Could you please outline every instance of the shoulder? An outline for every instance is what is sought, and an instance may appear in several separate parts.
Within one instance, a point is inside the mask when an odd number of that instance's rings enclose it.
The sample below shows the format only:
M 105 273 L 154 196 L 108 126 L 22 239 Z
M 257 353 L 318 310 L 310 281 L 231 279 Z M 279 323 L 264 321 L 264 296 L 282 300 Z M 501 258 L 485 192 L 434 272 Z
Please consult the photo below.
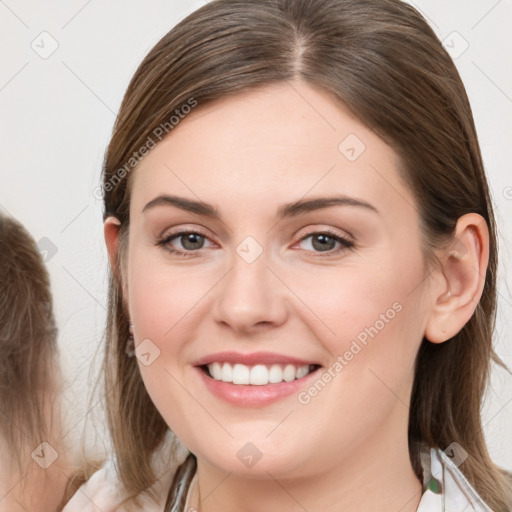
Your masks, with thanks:
M 160 476 L 158 481 L 151 487 L 150 492 L 157 499 L 153 499 L 148 492 L 137 496 L 140 506 L 136 507 L 133 500 L 127 500 L 130 496 L 123 485 L 116 466 L 114 458 L 107 460 L 103 466 L 91 476 L 89 480 L 79 488 L 62 510 L 62 512 L 134 512 L 142 509 L 146 512 L 163 512 L 168 492 L 178 466 L 189 452 L 181 446 L 177 451 L 173 451 L 171 456 L 167 456 L 172 453 L 167 449 L 156 455 L 153 460 L 153 464 L 156 474 Z
M 113 512 L 118 510 L 119 505 L 126 496 L 119 482 L 113 459 L 109 459 L 102 468 L 94 473 L 89 480 L 80 487 L 64 508 L 62 512 L 76 512 L 81 511 L 85 512 L 101 510 L 105 512 Z

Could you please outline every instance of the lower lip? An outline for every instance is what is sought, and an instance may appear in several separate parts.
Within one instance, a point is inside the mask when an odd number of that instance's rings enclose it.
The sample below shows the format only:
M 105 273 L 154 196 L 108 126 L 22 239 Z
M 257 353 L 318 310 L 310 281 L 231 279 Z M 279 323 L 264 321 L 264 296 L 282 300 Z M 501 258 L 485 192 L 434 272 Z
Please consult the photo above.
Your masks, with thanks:
M 318 369 L 310 373 L 305 377 L 288 382 L 274 383 L 263 385 L 239 385 L 214 379 L 205 374 L 199 366 L 195 368 L 211 393 L 227 402 L 241 407 L 246 406 L 251 407 L 268 405 L 293 394 L 297 394 L 302 387 L 312 378 L 317 374 Z

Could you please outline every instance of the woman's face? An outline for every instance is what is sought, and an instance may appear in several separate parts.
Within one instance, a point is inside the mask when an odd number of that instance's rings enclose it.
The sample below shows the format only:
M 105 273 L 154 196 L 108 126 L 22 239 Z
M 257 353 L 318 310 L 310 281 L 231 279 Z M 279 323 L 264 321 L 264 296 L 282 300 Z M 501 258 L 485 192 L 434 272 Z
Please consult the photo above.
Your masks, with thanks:
M 303 476 L 349 462 L 352 471 L 383 446 L 400 445 L 406 450 L 408 416 L 415 357 L 425 331 L 430 295 L 420 245 L 419 220 L 414 199 L 399 177 L 396 152 L 322 91 L 298 82 L 269 86 L 196 108 L 173 129 L 172 134 L 152 149 L 134 172 L 131 197 L 126 298 L 135 329 L 138 363 L 147 391 L 170 428 L 201 461 L 219 469 L 260 478 Z M 177 197 L 187 208 L 171 203 L 165 196 Z

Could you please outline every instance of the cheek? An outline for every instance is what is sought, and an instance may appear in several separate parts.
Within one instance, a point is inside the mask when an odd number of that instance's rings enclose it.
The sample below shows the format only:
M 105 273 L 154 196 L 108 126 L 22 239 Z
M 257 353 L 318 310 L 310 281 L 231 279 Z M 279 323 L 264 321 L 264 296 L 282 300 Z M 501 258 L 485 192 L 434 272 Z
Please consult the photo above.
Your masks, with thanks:
M 162 262 L 162 258 L 155 254 L 156 250 L 152 248 L 135 248 L 132 253 L 130 261 L 129 280 L 128 279 L 130 313 L 135 326 L 136 339 L 149 338 L 162 349 L 178 348 L 175 343 L 169 344 L 166 340 L 177 339 L 176 333 L 192 321 L 197 313 L 198 306 L 212 285 L 205 277 L 204 272 L 201 274 L 187 266 L 172 266 Z
M 419 253 L 402 251 L 388 254 L 387 258 L 381 257 L 369 264 L 352 266 L 341 269 L 339 273 L 319 274 L 314 286 L 302 288 L 303 296 L 310 297 L 309 307 L 318 315 L 316 336 L 331 353 L 333 366 L 338 359 L 337 367 L 330 366 L 333 374 L 342 376 L 333 387 L 343 394 L 358 389 L 358 402 L 362 404 L 367 400 L 369 407 L 376 396 L 390 394 L 386 385 L 404 395 L 403 400 L 407 400 L 407 388 L 412 378 L 414 362 L 422 337 L 426 312 L 420 299 L 421 284 L 424 278 L 422 263 Z
M 284 280 L 292 285 L 294 291 L 305 307 L 300 306 L 310 319 L 309 324 L 317 326 L 317 337 L 329 343 L 331 351 L 348 349 L 347 342 L 357 338 L 363 341 L 378 332 L 378 336 L 392 332 L 396 335 L 403 327 L 404 316 L 409 316 L 417 307 L 417 295 L 412 291 L 423 279 L 422 269 L 415 257 L 404 258 L 399 254 L 389 254 L 364 261 L 352 261 L 337 268 L 328 268 L 316 269 L 308 273 L 283 272 Z

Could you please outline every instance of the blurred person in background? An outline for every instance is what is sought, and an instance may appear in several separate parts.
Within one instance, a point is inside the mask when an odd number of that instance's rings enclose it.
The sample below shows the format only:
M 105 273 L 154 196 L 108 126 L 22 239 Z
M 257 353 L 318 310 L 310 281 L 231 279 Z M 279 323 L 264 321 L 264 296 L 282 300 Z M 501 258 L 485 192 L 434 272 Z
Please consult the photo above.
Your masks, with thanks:
M 26 510 L 41 512 L 53 512 L 60 509 L 67 478 L 66 473 L 66 448 L 61 438 L 62 428 L 59 388 L 62 380 L 58 358 L 57 334 L 49 276 L 42 257 L 35 241 L 22 224 L 13 218 L 0 213 L 0 512 L 15 512 Z

